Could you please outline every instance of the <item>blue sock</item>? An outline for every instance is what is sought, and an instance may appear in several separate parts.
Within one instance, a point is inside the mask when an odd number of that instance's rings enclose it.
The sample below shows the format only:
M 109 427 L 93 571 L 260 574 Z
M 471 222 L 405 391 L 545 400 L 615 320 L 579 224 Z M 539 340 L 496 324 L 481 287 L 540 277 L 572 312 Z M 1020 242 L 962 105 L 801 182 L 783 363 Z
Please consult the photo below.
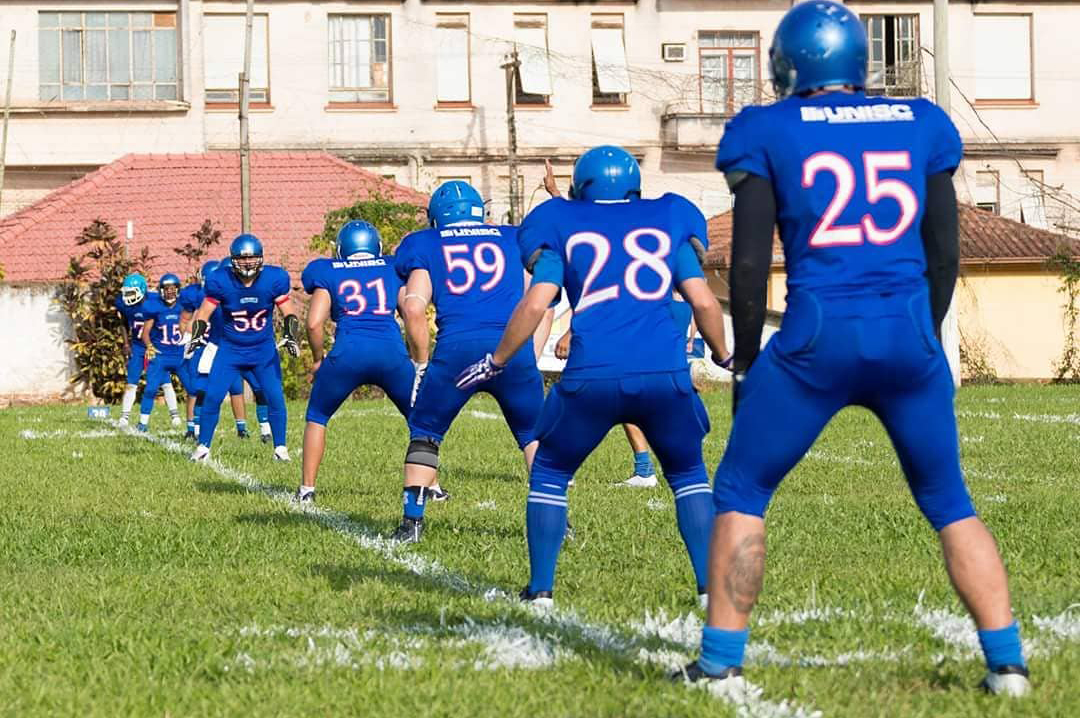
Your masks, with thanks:
M 978 636 L 989 670 L 995 671 L 1004 666 L 1025 666 L 1018 624 L 1015 620 L 1011 625 L 1001 629 L 991 630 L 978 630 Z
M 404 512 L 404 517 L 408 519 L 422 519 L 424 515 L 424 511 L 426 502 L 426 487 L 410 486 L 404 488 L 403 496 Z
M 257 404 L 256 411 L 257 419 L 259 423 L 267 423 L 269 420 L 269 410 L 267 405 Z
M 193 415 L 194 424 L 197 425 L 200 423 L 201 411 L 201 404 L 197 403 L 194 408 Z
M 191 420 L 187 422 L 187 427 L 188 431 L 194 432 L 195 424 L 195 420 Z
M 552 591 L 557 560 L 565 534 L 567 521 L 567 502 L 565 484 L 560 488 L 557 484 L 537 481 L 530 483 L 526 514 L 527 534 L 531 573 L 529 588 L 530 592 Z
M 246 431 L 246 420 L 236 420 L 236 427 L 238 431 Z
M 727 668 L 742 666 L 749 633 L 748 629 L 737 631 L 714 628 L 706 626 L 703 630 L 701 656 L 698 661 L 699 665 L 706 673 L 715 675 L 720 673 Z
M 634 457 L 634 475 L 646 477 L 654 474 L 655 472 L 651 459 L 651 454 L 647 450 L 643 452 L 635 452 Z
M 708 561 L 710 540 L 715 514 L 715 505 L 713 501 L 711 487 L 699 478 L 696 482 L 679 485 L 673 484 L 677 523 L 692 564 L 697 584 L 698 593 L 703 593 L 708 582 Z

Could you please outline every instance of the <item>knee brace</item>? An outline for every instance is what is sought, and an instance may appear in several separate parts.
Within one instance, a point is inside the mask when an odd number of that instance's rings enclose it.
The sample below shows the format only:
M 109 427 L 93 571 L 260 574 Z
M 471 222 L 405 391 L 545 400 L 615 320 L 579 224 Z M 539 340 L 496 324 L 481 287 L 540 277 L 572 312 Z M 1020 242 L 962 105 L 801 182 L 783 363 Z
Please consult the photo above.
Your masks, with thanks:
M 195 394 L 196 400 L 196 406 L 201 408 L 203 406 L 204 402 L 205 395 L 205 391 L 200 391 Z
M 437 470 L 439 465 L 439 443 L 430 437 L 419 437 L 411 440 L 408 447 L 405 462 L 406 465 L 410 464 L 424 466 Z

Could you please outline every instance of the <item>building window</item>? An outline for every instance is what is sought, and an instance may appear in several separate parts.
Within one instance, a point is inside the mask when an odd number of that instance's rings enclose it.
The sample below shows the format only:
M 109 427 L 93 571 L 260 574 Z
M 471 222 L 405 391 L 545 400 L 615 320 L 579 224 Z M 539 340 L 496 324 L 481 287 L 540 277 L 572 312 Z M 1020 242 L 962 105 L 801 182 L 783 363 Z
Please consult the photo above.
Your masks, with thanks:
M 203 33 L 205 90 L 206 102 L 234 104 L 239 102 L 239 75 L 243 69 L 244 53 L 245 15 L 204 15 Z M 251 68 L 249 100 L 254 103 L 269 103 L 268 21 L 267 14 L 253 16 Z
M 1020 221 L 1030 226 L 1046 230 L 1050 229 L 1046 211 L 1044 174 L 1043 170 L 1026 170 L 1021 173 L 1026 181 L 1025 186 L 1026 193 L 1020 197 Z
M 390 102 L 390 15 L 330 15 L 329 20 L 329 80 L 330 102 L 341 103 Z
M 623 15 L 594 15 L 592 19 L 591 32 L 592 58 L 592 105 L 626 105 L 631 88 L 624 38 Z
M 525 105 L 544 105 L 549 104 L 552 88 L 547 39 L 547 17 L 543 15 L 514 15 L 514 33 L 515 47 L 518 57 L 518 65 L 515 71 L 515 103 Z
M 701 82 L 700 92 L 702 112 L 725 114 L 736 114 L 742 107 L 758 102 L 760 86 L 759 46 L 758 33 L 701 31 L 699 35 L 700 70 Z
M 40 12 L 39 17 L 39 99 L 47 101 L 179 100 L 179 86 L 176 13 L 120 12 Z
M 867 31 L 869 43 L 869 60 L 866 94 L 896 97 L 917 97 L 920 93 L 920 51 L 917 15 L 863 15 L 862 19 Z
M 1034 98 L 1032 75 L 1032 15 L 975 15 L 975 96 L 977 100 L 992 101 L 1032 102 Z
M 1000 214 L 1000 185 L 999 172 L 992 170 L 976 171 L 976 182 L 973 200 L 978 208 L 996 215 Z
M 437 102 L 441 104 L 469 104 L 471 100 L 469 28 L 469 14 L 437 15 L 436 43 Z

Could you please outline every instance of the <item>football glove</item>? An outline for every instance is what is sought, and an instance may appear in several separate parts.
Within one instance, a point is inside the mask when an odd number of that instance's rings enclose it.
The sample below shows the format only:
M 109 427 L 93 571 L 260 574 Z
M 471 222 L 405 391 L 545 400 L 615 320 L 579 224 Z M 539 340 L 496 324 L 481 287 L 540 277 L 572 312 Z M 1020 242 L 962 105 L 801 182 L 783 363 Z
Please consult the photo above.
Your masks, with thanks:
M 417 362 L 413 362 L 415 372 L 415 376 L 411 396 L 410 406 L 414 405 L 416 400 L 420 385 L 428 367 L 428 362 Z
M 483 359 L 469 366 L 456 377 L 456 387 L 461 390 L 465 390 L 487 381 L 495 377 L 506 367 L 496 364 L 491 353 L 488 353 Z
M 208 342 L 208 332 L 209 326 L 207 322 L 203 320 L 195 320 L 192 325 L 190 338 L 185 347 L 184 355 L 185 359 L 190 359 L 198 349 L 205 347 Z
M 299 333 L 299 321 L 296 315 L 290 314 L 285 317 L 284 324 L 283 338 L 278 345 L 279 347 L 283 346 L 288 354 L 294 357 L 299 357 L 300 353 L 300 349 L 297 337 Z

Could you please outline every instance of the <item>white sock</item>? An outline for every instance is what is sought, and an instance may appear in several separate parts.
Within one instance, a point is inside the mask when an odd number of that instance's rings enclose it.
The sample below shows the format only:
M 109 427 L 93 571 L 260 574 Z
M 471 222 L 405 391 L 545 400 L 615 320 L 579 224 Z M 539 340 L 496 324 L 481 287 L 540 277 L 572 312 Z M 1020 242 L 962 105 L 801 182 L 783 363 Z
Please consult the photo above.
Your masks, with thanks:
M 261 434 L 266 435 L 271 434 L 271 428 L 269 422 L 260 422 L 259 425 Z
M 122 400 L 122 406 L 121 413 L 123 417 L 129 416 L 135 401 L 137 390 L 137 385 L 131 384 L 127 384 Z
M 300 495 L 302 496 L 306 496 L 315 492 L 315 486 L 310 486 L 302 485 L 299 487 Z
M 174 416 L 178 415 L 178 410 L 177 399 L 175 391 L 171 381 L 167 381 L 163 386 L 163 392 L 166 404 L 171 416 Z
M 144 425 L 148 425 L 150 417 L 150 415 L 148 414 L 140 414 L 140 417 L 139 422 Z

